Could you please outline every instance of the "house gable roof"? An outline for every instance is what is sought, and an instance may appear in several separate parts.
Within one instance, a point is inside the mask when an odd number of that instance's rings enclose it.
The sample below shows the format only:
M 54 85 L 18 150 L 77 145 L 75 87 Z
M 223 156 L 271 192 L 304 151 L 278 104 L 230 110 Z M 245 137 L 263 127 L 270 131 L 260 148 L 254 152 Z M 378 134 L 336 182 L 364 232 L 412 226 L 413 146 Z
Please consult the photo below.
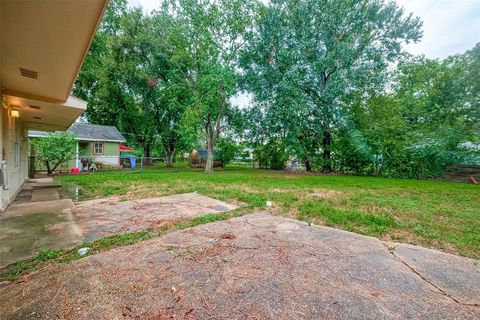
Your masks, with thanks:
M 75 123 L 66 131 L 77 135 L 77 140 L 82 141 L 99 141 L 120 142 L 124 142 L 126 141 L 122 134 L 118 131 L 116 127 L 112 126 L 91 124 L 85 123 Z

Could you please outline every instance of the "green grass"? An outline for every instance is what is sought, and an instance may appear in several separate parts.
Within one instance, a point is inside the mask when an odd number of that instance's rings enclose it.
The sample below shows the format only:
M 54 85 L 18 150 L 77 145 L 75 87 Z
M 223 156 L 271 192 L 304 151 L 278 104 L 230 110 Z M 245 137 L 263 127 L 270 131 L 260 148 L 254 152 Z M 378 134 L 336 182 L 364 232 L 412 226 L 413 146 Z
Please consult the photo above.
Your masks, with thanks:
M 208 175 L 197 169 L 191 169 L 182 164 L 179 168 L 169 169 L 156 166 L 140 171 L 118 171 L 100 172 L 84 175 L 71 175 L 56 178 L 64 184 L 79 185 L 83 188 L 82 198 L 103 197 L 117 195 L 123 200 L 167 195 L 190 192 L 196 192 L 225 201 L 235 202 L 250 210 L 266 209 L 265 204 L 267 200 L 273 201 L 274 205 L 271 209 L 272 213 L 293 217 L 318 224 L 322 224 L 388 240 L 417 244 L 453 253 L 480 259 L 480 208 L 477 203 L 480 198 L 480 186 L 434 180 L 389 179 L 370 177 L 306 175 L 293 175 L 278 171 L 254 170 L 244 167 L 228 167 L 224 169 L 217 169 L 215 173 Z
M 300 207 L 300 213 L 297 218 L 309 221 L 313 218 L 323 218 L 325 224 L 329 226 L 342 226 L 345 230 L 361 233 L 378 236 L 389 231 L 392 228 L 398 225 L 395 219 L 386 214 L 375 214 L 365 213 L 355 209 L 336 208 L 332 205 L 323 201 L 305 201 Z

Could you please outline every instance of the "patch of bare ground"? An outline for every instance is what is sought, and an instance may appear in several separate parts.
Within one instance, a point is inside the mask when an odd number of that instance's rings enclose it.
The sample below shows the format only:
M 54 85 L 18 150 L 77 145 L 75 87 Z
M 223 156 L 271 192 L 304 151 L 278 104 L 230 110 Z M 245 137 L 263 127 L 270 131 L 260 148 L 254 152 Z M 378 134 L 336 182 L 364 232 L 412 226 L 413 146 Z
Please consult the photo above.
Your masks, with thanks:
M 142 183 L 138 184 L 131 184 L 128 191 L 121 197 L 129 200 L 157 197 L 171 194 L 168 185 L 164 184 L 149 185 L 147 184 Z
M 380 235 L 379 238 L 382 240 L 396 242 L 408 243 L 413 244 L 418 244 L 422 242 L 423 238 L 420 236 L 414 234 L 410 231 L 406 229 L 395 229 L 390 232 L 385 234 Z
M 363 205 L 356 208 L 360 211 L 375 214 L 388 214 L 393 216 L 394 217 L 398 218 L 397 220 L 404 218 L 406 216 L 402 213 L 397 212 L 392 208 L 386 206 L 382 206 L 372 203 L 368 205 Z
M 445 241 L 441 241 L 437 239 L 428 239 L 412 232 L 406 229 L 400 229 L 396 228 L 387 233 L 380 235 L 379 239 L 386 241 L 396 242 L 401 243 L 406 243 L 414 245 L 420 245 L 428 248 L 440 250 L 452 254 L 457 255 L 461 254 L 457 247 L 454 245 Z
M 296 218 L 296 215 L 295 217 L 294 213 L 299 211 L 295 208 L 286 208 L 279 204 L 275 203 L 273 203 L 272 206 L 265 209 L 264 212 L 267 212 L 273 215 L 277 215 L 282 216 Z
M 294 219 L 298 219 L 300 213 L 299 209 L 295 206 L 289 209 L 288 209 L 284 215 L 285 216 Z
M 241 190 L 248 193 L 251 193 L 256 194 L 261 192 L 258 189 L 254 188 L 249 185 L 243 184 L 236 184 L 235 187 L 236 189 Z
M 284 176 L 288 178 L 298 178 L 312 176 L 326 176 L 324 177 L 332 176 L 330 177 L 339 176 L 343 176 L 343 174 L 334 172 L 329 173 L 325 173 L 319 172 L 315 171 L 317 172 L 305 172 L 291 173 L 293 172 L 283 173 L 285 174 L 281 176 L 283 177 Z
M 317 216 L 313 217 L 309 217 L 308 220 L 310 224 L 310 222 L 316 225 L 320 225 L 327 226 L 327 219 L 325 217 L 321 216 Z M 298 215 L 294 218 L 299 219 L 300 215 Z
M 267 192 L 274 193 L 285 193 L 295 191 L 290 189 L 284 188 L 271 188 L 267 190 L 269 191 Z
M 334 190 L 317 188 L 308 193 L 304 196 L 306 199 L 313 200 L 317 199 L 328 200 L 337 200 L 343 196 L 345 196 L 346 195 L 342 192 Z
M 234 199 L 229 199 L 228 202 L 229 203 L 234 205 L 238 207 L 243 207 L 248 205 L 248 203 L 238 200 Z

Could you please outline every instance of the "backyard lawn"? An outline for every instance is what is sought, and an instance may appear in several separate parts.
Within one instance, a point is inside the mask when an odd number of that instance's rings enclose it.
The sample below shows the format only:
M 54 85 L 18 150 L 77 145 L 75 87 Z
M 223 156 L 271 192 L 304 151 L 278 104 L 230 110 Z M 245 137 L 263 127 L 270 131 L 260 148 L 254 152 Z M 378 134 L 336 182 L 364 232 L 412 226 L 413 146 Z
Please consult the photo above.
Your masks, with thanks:
M 268 210 L 275 214 L 282 215 L 376 237 L 394 242 L 407 242 L 473 258 L 480 259 L 480 186 L 440 181 L 388 179 L 369 177 L 306 175 L 294 175 L 283 172 L 256 170 L 244 167 L 232 167 L 218 170 L 213 174 L 207 175 L 198 169 L 191 169 L 184 166 L 174 169 L 169 169 L 155 166 L 141 171 L 114 171 L 96 172 L 91 174 L 62 176 L 56 178 L 64 185 L 65 190 L 72 190 L 78 185 L 81 189 L 79 201 L 97 197 L 118 196 L 125 200 L 191 192 L 196 192 L 221 200 L 238 204 L 244 213 L 263 210 Z M 273 207 L 267 208 L 266 201 L 273 201 Z

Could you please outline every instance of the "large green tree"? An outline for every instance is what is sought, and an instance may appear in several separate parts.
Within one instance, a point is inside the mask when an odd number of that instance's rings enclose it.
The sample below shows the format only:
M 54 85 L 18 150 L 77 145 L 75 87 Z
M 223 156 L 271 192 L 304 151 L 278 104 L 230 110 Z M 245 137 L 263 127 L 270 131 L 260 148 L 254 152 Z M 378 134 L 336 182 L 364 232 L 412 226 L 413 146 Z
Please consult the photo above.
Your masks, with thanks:
M 389 92 L 381 92 L 366 98 L 359 94 L 350 102 L 352 127 L 349 133 L 345 133 L 337 143 L 336 154 L 338 158 L 337 165 L 346 172 L 422 178 L 442 176 L 448 164 L 475 161 L 475 151 L 464 147 L 465 142 L 480 142 L 479 124 L 480 120 L 480 93 L 475 89 L 478 84 L 474 79 L 480 60 L 477 45 L 474 49 L 442 60 L 434 60 L 423 57 L 408 56 L 400 60 L 397 66 L 394 70 Z
M 140 146 L 144 151 L 147 165 L 152 157 L 152 148 L 159 145 L 163 150 L 167 160 L 167 166 L 171 166 L 176 151 L 186 149 L 193 144 L 191 140 L 195 136 L 184 124 L 183 117 L 191 104 L 191 92 L 186 82 L 188 70 L 189 57 L 185 54 L 187 45 L 182 26 L 167 12 L 161 10 L 145 16 L 140 8 L 126 10 L 124 1 L 112 1 L 108 7 L 106 17 L 101 26 L 76 85 L 76 91 L 89 100 L 87 115 L 89 121 L 96 123 L 116 125 L 126 136 L 130 143 Z
M 259 20 L 255 35 L 249 39 L 250 46 L 243 56 L 243 66 L 246 71 L 247 88 L 253 92 L 256 100 L 262 102 L 269 101 L 265 106 L 274 108 L 290 99 L 292 108 L 304 108 L 302 120 L 306 122 L 307 126 L 321 131 L 321 140 L 323 156 L 323 172 L 331 172 L 331 148 L 333 131 L 345 123 L 345 105 L 342 99 L 356 90 L 378 85 L 384 80 L 381 76 L 386 68 L 401 54 L 401 45 L 410 41 L 417 41 L 420 37 L 421 22 L 410 15 L 405 16 L 403 10 L 394 3 L 378 0 L 273 0 Z M 304 135 L 306 140 L 319 137 L 315 131 Z M 317 144 L 304 143 L 305 146 Z
M 257 13 L 258 3 L 254 0 L 177 0 L 175 1 L 165 1 L 163 8 L 169 12 L 176 20 L 184 26 L 184 33 L 189 41 L 186 53 L 190 60 L 187 76 L 188 84 L 192 91 L 193 100 L 192 104 L 204 134 L 207 151 L 207 157 L 205 172 L 213 172 L 213 150 L 218 139 L 228 124 L 231 109 L 230 98 L 238 92 L 238 59 L 240 51 L 247 39 Z
M 186 61 L 184 53 L 186 45 L 181 33 L 182 29 L 166 12 L 157 12 L 149 16 L 144 16 L 139 8 L 124 18 L 124 25 L 122 34 L 118 36 L 113 49 L 115 61 L 123 76 L 123 83 L 125 90 L 133 100 L 141 114 L 144 141 L 142 141 L 145 151 L 144 156 L 149 159 L 152 145 L 157 142 L 163 147 L 167 160 L 167 166 L 171 166 L 174 155 L 181 140 L 180 130 L 182 117 L 190 104 L 191 94 L 184 77 L 187 71 Z
M 102 83 L 98 77 L 104 68 L 104 59 L 111 54 L 111 50 L 109 46 L 112 37 L 114 37 L 120 32 L 120 22 L 122 18 L 127 12 L 127 0 L 110 0 L 101 23 L 93 40 L 74 85 L 73 90 L 74 95 L 88 101 L 95 96 L 97 90 L 101 87 Z M 87 118 L 92 111 L 90 107 L 87 110 Z

